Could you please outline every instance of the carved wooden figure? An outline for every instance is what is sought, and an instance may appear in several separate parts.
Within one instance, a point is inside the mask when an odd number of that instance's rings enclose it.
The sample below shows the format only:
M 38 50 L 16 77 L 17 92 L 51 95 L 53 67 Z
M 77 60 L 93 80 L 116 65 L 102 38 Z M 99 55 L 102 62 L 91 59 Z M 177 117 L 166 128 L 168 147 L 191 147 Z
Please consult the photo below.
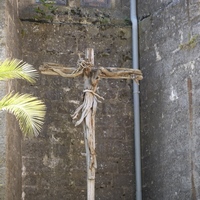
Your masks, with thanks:
M 85 59 L 81 58 L 80 54 L 77 64 L 77 68 L 70 68 L 62 66 L 58 64 L 52 63 L 45 63 L 39 68 L 42 74 L 51 75 L 59 75 L 68 78 L 72 78 L 83 75 L 84 81 L 84 89 L 83 91 L 84 95 L 82 104 L 77 108 L 75 112 L 72 116 L 73 120 L 77 118 L 79 113 L 81 112 L 80 119 L 76 122 L 75 127 L 82 123 L 84 131 L 84 139 L 86 151 L 87 173 L 87 200 L 95 200 L 95 172 L 97 167 L 97 163 L 95 149 L 95 117 L 97 106 L 98 99 L 104 99 L 96 93 L 98 82 L 101 78 L 124 79 L 131 79 L 137 82 L 143 78 L 140 70 L 131 69 L 125 68 L 111 68 L 97 67 L 99 68 L 94 67 L 94 50 L 91 48 L 87 48 L 85 55 Z

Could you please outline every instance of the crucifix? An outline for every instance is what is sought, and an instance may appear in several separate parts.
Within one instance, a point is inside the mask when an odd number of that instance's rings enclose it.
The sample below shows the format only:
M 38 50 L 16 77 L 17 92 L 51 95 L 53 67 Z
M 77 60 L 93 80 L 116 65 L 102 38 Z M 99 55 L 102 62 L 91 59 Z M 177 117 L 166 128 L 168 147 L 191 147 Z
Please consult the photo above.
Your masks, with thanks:
M 97 94 L 97 87 L 99 80 L 103 78 L 120 79 L 131 79 L 137 82 L 143 78 L 140 70 L 126 68 L 96 67 L 94 65 L 94 49 L 90 48 L 87 48 L 85 54 L 85 59 L 82 58 L 79 53 L 79 58 L 77 62 L 77 68 L 71 68 L 67 67 L 54 63 L 44 63 L 39 69 L 42 74 L 51 75 L 59 75 L 63 77 L 70 78 L 78 77 L 79 76 L 83 76 L 84 82 L 83 97 L 83 101 L 81 105 L 77 108 L 72 116 L 73 119 L 77 119 L 78 115 L 80 113 L 80 117 L 77 122 L 76 120 L 75 127 L 82 123 L 84 132 L 84 140 L 86 152 L 87 174 L 87 200 L 95 200 L 95 172 L 97 168 L 97 164 L 95 148 L 95 117 L 97 106 L 98 100 L 104 98 Z

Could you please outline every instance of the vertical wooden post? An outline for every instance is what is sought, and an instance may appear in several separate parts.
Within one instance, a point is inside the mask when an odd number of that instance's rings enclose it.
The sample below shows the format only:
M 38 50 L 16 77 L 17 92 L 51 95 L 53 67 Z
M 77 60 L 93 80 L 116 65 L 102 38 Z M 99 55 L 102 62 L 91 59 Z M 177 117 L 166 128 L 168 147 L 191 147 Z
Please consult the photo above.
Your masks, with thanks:
M 86 151 L 87 173 L 87 200 L 94 200 L 95 198 L 95 173 L 97 166 L 96 162 L 95 145 L 95 119 L 96 109 L 97 105 L 96 96 L 90 92 L 86 92 L 84 98 L 88 100 L 87 101 L 92 103 L 90 109 L 89 107 L 88 113 L 83 122 L 84 136 L 85 145 Z M 92 74 L 92 70 L 89 74 L 85 74 L 84 77 L 85 82 L 84 85 L 84 89 L 87 90 L 91 90 L 95 92 L 95 88 L 91 85 Z M 94 49 L 90 48 L 87 48 L 85 54 L 86 59 L 92 63 L 93 66 L 94 64 Z

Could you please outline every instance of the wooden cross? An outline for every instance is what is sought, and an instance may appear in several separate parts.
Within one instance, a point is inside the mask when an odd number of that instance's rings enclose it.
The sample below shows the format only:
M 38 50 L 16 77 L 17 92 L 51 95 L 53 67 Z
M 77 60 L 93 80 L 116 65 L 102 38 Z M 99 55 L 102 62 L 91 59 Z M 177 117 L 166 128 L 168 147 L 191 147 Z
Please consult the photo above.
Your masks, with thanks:
M 80 54 L 77 64 L 77 68 L 70 68 L 53 63 L 45 63 L 39 68 L 42 74 L 51 75 L 59 75 L 68 78 L 72 78 L 83 75 L 84 81 L 84 87 L 83 94 L 84 92 L 83 100 L 82 104 L 78 107 L 72 117 L 75 120 L 78 116 L 79 112 L 81 112 L 80 119 L 76 122 L 75 126 L 77 126 L 83 122 L 84 135 L 84 139 L 86 152 L 87 172 L 87 200 L 95 200 L 95 172 L 97 168 L 97 165 L 95 149 L 95 117 L 97 106 L 98 99 L 104 99 L 96 93 L 98 83 L 101 78 L 124 79 L 131 79 L 137 82 L 143 78 L 140 70 L 124 68 L 114 68 L 94 67 L 94 50 L 91 48 L 87 48 L 85 54 L 85 59 L 81 58 Z

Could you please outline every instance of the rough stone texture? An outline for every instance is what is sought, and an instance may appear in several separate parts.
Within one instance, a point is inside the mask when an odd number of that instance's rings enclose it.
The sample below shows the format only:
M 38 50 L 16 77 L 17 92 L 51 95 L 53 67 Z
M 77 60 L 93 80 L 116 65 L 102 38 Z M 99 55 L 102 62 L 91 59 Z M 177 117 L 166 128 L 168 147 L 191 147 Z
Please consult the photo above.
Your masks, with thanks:
M 36 15 L 35 14 L 35 8 L 41 8 L 45 10 L 45 14 L 43 15 L 53 15 L 58 14 L 61 21 L 62 19 L 60 16 L 64 14 L 70 16 L 70 12 L 67 12 L 72 9 L 76 9 L 77 8 L 82 10 L 86 10 L 87 14 L 87 17 L 91 10 L 93 11 L 91 12 L 98 11 L 103 12 L 105 11 L 107 15 L 109 15 L 113 16 L 116 20 L 120 20 L 129 18 L 130 8 L 130 2 L 127 0 L 110 0 L 110 6 L 109 8 L 95 7 L 85 7 L 81 6 L 81 0 L 68 0 L 67 3 L 67 8 L 66 6 L 62 6 L 56 5 L 55 7 L 59 8 L 57 9 L 59 10 L 63 10 L 63 13 L 51 12 L 51 9 L 47 8 L 48 7 L 34 2 L 37 2 L 34 0 L 25 0 L 27 1 L 22 0 L 24 1 L 19 1 L 19 15 L 21 19 L 34 19 Z M 98 18 L 97 14 L 94 18 Z M 77 12 L 76 17 L 78 17 L 78 13 Z M 71 19 L 66 20 L 69 22 L 70 20 Z M 75 20 L 74 18 L 73 21 Z
M 139 2 L 140 34 L 140 61 L 141 69 L 144 74 L 144 79 L 141 83 L 141 101 L 142 155 L 143 187 L 143 198 L 146 200 L 198 200 L 200 197 L 200 166 L 199 162 L 200 154 L 199 122 L 200 120 L 199 113 L 200 109 L 199 102 L 199 61 L 200 50 L 199 45 L 199 33 L 200 29 L 199 24 L 200 15 L 198 10 L 199 6 L 199 1 L 175 1 L 165 1 L 165 5 L 162 1 Z
M 21 155 L 21 135 L 18 126 L 18 124 L 13 116 L 8 115 L 7 119 L 6 138 L 6 176 L 6 200 L 14 200 L 21 199 L 22 193 L 22 183 L 21 170 L 22 166 Z M 7 57 L 12 58 L 16 58 L 20 59 L 21 57 L 20 36 L 19 38 L 20 28 L 20 22 L 18 18 L 17 5 L 17 1 L 7 0 L 6 3 L 6 10 L 5 14 L 6 18 L 6 51 Z M 10 81 L 8 84 L 8 91 L 17 91 L 21 88 L 19 82 L 15 81 Z
M 5 195 L 5 114 L 1 113 L 0 114 L 0 154 L 0 199 L 2 199 L 3 200 Z M 6 56 L 5 39 L 5 1 L 0 1 L 0 61 L 2 61 L 4 60 Z M 2 98 L 4 96 L 5 92 L 5 84 L 6 83 L 2 82 L 0 84 L 1 91 L 0 89 L 0 98 Z
M 57 76 L 57 77 L 41 75 L 36 85 L 30 86 L 26 84 L 22 84 L 20 90 L 24 92 L 28 92 L 33 94 L 44 100 L 47 106 L 47 114 L 45 124 L 42 132 L 38 138 L 22 140 L 22 200 L 46 200 L 65 199 L 82 200 L 86 199 L 86 161 L 84 156 L 85 150 L 83 141 L 82 126 L 75 128 L 70 116 L 76 109 L 82 98 L 83 82 L 82 78 L 68 79 Z M 100 66 L 111 67 L 131 67 L 131 30 L 130 21 L 118 15 L 125 16 L 123 10 L 128 9 L 129 1 L 116 1 L 115 9 L 116 21 L 112 10 L 71 7 L 59 8 L 58 12 L 50 20 L 45 17 L 36 22 L 34 18 L 34 5 L 30 6 L 27 1 L 20 1 L 21 5 L 26 2 L 25 11 L 22 5 L 20 12 L 20 17 L 22 21 L 22 26 L 20 31 L 22 55 L 23 60 L 33 64 L 36 69 L 44 62 L 54 62 L 69 66 L 76 66 L 79 52 L 84 52 L 85 48 L 90 47 L 95 48 L 95 64 Z M 96 136 L 97 150 L 96 148 L 98 167 L 96 181 L 96 199 L 110 200 L 127 199 L 134 199 L 135 194 L 134 189 L 133 123 L 132 102 L 132 85 L 131 81 L 119 80 L 101 80 L 99 86 L 99 94 L 105 98 L 103 102 L 98 104 L 96 120 Z

